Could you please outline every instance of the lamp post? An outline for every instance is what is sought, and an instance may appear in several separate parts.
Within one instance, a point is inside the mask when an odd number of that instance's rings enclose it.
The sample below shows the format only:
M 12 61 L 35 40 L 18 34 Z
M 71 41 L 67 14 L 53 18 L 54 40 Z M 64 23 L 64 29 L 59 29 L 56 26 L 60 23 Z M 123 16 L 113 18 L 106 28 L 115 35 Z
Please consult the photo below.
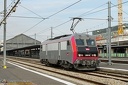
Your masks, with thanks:
M 5 19 L 6 15 L 6 12 L 7 2 L 8 1 L 4 0 L 4 16 L 5 20 L 3 21 L 4 27 L 4 44 L 3 51 L 4 49 L 4 54 L 3 67 L 4 69 L 8 68 L 6 66 L 6 17 Z
M 109 47 L 108 52 L 108 64 L 111 65 L 112 64 L 111 59 L 111 1 L 108 1 L 108 49 Z
M 4 26 L 4 40 L 3 38 L 4 42 L 4 48 L 3 46 L 4 54 L 3 52 L 4 56 L 3 63 L 3 68 L 7 68 L 6 65 L 6 19 L 12 11 L 14 12 L 16 11 L 14 11 L 16 6 L 20 0 L 17 1 L 17 3 L 16 1 L 14 5 L 8 13 L 7 12 L 6 7 L 7 9 L 7 0 L 4 0 L 4 17 L 0 23 L 0 27 L 3 22 Z

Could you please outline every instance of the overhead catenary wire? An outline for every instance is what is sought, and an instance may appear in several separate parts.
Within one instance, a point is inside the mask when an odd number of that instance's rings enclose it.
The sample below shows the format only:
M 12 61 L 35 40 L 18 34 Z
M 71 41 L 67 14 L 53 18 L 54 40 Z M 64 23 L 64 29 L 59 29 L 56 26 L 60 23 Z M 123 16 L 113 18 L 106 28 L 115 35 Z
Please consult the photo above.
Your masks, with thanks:
M 47 17 L 48 18 L 49 18 L 65 10 L 76 4 L 80 2 L 82 0 L 80 0 L 76 2 L 63 9 Z
M 83 18 L 81 19 L 85 19 L 96 20 L 106 20 L 108 19 L 98 18 Z
M 21 5 L 19 6 L 24 7 L 22 8 L 26 9 L 31 12 L 38 16 L 39 17 L 33 17 L 21 16 L 8 16 L 10 17 L 23 18 L 27 18 L 40 19 L 47 19 L 45 18 L 44 18 L 38 14 L 27 8 Z M 6 8 L 9 8 L 10 4 L 9 6 Z M 3 16 L 2 14 L 1 16 Z M 12 3 L 11 2 L 11 4 L 12 4 Z
M 128 15 L 128 13 L 124 11 L 123 10 L 122 8 L 122 12 Z M 113 5 L 116 5 L 112 3 L 110 3 Z
M 54 27 L 52 28 L 56 28 L 69 22 L 70 21 L 72 20 L 69 20 L 65 22 Z M 100 8 L 98 7 L 102 7 L 104 4 L 103 5 L 96 7 L 96 8 L 89 11 L 85 13 L 83 14 L 85 14 L 94 10 Z M 25 31 L 26 32 L 30 30 L 32 28 L 33 28 L 40 23 L 40 22 L 36 24 L 36 25 Z M 51 28 L 47 28 L 43 30 L 43 31 L 47 29 L 49 30 Z M 82 15 L 81 13 L 80 17 Z M 25 6 L 24 8 L 26 8 Z M 27 10 L 29 10 L 28 8 Z M 30 11 L 31 11 L 31 10 L 30 9 Z M 55 14 L 56 14 L 56 13 L 55 12 Z M 42 32 L 42 31 L 41 30 L 41 32 Z M 23 33 L 24 33 L 24 32 L 23 31 Z M 40 32 L 39 31 L 39 33 L 40 33 Z
M 106 22 L 102 23 L 91 28 L 88 29 L 99 28 L 100 26 L 104 26 L 102 25 L 107 24 L 107 20 Z M 87 32 L 91 32 L 94 31 L 94 30 L 90 30 Z M 100 29 L 95 29 L 95 30 L 99 30 Z M 86 32 L 85 31 L 85 33 L 86 33 Z
M 87 13 L 86 15 L 82 15 L 85 16 L 89 15 L 99 12 L 104 11 L 108 9 L 108 7 L 106 8 L 104 8 L 100 10 L 89 13 Z M 124 4 L 128 3 L 128 1 L 126 1 L 120 4 Z M 118 4 L 116 5 L 111 6 L 111 8 L 118 6 Z
M 80 17 L 85 14 L 92 11 L 95 10 L 105 5 L 106 4 L 101 5 L 97 7 L 95 9 L 92 9 L 84 13 L 83 13 L 77 17 Z M 68 20 L 54 27 L 53 27 L 54 30 L 55 28 L 59 27 L 71 21 L 72 19 Z M 44 33 L 44 30 L 42 30 L 41 32 L 39 32 L 41 34 L 41 33 Z M 47 28 L 47 30 L 50 30 L 50 27 L 49 28 Z M 85 19 L 89 19 L 89 18 L 85 18 Z M 90 19 L 93 19 L 93 18 L 90 18 Z M 99 19 L 97 19 L 98 21 Z M 104 19 L 104 20 L 106 20 Z M 95 19 L 96 19 L 96 18 Z M 42 32 L 43 31 L 43 32 Z M 46 31 L 45 32 L 46 32 Z
M 52 28 L 54 28 L 54 29 L 67 23 L 71 21 L 73 19 L 71 19 L 67 21 L 58 25 Z
M 67 23 L 71 21 L 71 19 L 67 21 L 58 25 L 54 27 L 52 27 L 54 29 Z M 50 27 L 48 28 L 47 28 L 37 33 L 40 34 L 41 34 L 47 31 L 48 30 L 52 29 Z
M 59 24 L 61 25 L 58 25 L 54 27 L 53 28 L 53 29 L 58 27 L 64 24 Z M 107 9 L 109 8 L 105 8 L 105 10 Z M 99 11 L 95 12 L 97 11 L 94 12 L 97 13 Z M 100 9 L 99 13 L 101 11 Z M 87 14 L 89 15 L 88 12 Z M 112 7 L 113 7 L 113 6 L 112 5 Z M 116 7 L 116 6 L 115 5 L 115 7 Z M 102 8 L 102 10 L 103 10 L 103 9 Z M 93 13 L 93 12 L 92 11 L 92 13 Z M 90 12 L 90 14 L 91 14 L 91 13 Z M 68 19 L 68 21 L 69 21 L 69 20 Z
M 93 11 L 105 5 L 106 5 L 106 3 L 104 4 L 99 6 L 86 12 L 81 14 L 82 15 L 77 16 L 80 17 L 91 12 L 92 11 Z
M 111 8 L 118 6 L 119 4 L 115 5 L 112 3 L 111 3 L 113 6 Z M 128 1 L 126 1 L 120 4 L 125 4 L 128 3 Z M 113 20 L 111 21 L 113 22 L 117 22 L 119 21 Z M 128 15 L 128 13 L 126 13 L 126 12 L 122 10 L 124 13 Z M 124 22 L 128 22 L 128 21 L 122 21 Z
M 45 18 L 44 18 L 40 15 L 27 8 L 25 6 L 19 5 L 20 6 L 29 11 L 43 19 L 47 19 Z
M 108 9 L 109 8 L 104 8 L 102 9 L 97 11 L 91 12 L 93 13 L 88 13 L 85 15 L 84 16 L 90 15 L 95 13 L 103 11 Z M 120 4 L 124 4 L 128 3 L 128 1 L 126 1 Z M 116 5 L 111 6 L 111 8 L 118 6 L 118 4 Z M 114 20 L 113 22 L 115 22 Z M 125 22 L 127 22 L 126 20 Z M 90 32 L 92 32 L 91 30 Z M 125 13 L 126 13 L 126 12 L 125 11 Z
M 103 5 L 101 5 L 97 7 L 94 9 L 92 9 L 86 12 L 81 14 L 82 15 L 77 16 L 79 17 L 90 12 L 95 10 L 105 5 L 104 3 Z M 54 29 L 63 25 L 71 21 L 72 19 L 68 20 L 67 21 L 60 24 L 52 28 Z M 106 20 L 108 19 L 104 19 L 92 18 L 85 18 L 83 19 L 87 19 L 100 20 Z M 43 32 L 42 31 L 38 33 L 42 34 L 41 33 L 41 32 L 43 33 L 44 33 L 44 29 Z M 50 26 L 49 28 L 46 29 L 50 30 Z M 46 32 L 46 31 L 45 30 L 45 32 Z
M 7 9 L 12 6 L 15 2 L 15 0 L 13 0 L 10 5 L 5 9 Z M 4 14 L 4 10 L 0 12 L 0 14 Z M 10 9 L 9 8 L 9 10 L 10 10 Z
M 23 16 L 10 16 L 8 17 L 19 18 L 25 18 L 38 19 L 43 19 L 39 17 L 35 17 Z M 3 15 L 0 15 L 1 16 L 3 17 Z
M 80 2 L 81 0 L 78 1 L 72 4 L 61 10 L 45 18 L 49 18 L 65 10 L 76 4 Z M 24 33 L 30 30 L 38 25 L 43 21 L 46 19 L 44 19 L 40 21 L 33 26 L 28 29 L 27 30 L 22 33 Z
M 105 4 L 99 6 L 89 11 L 86 12 L 80 15 L 79 17 L 81 17 L 81 16 L 87 16 L 87 15 L 90 15 L 98 12 L 101 12 L 101 11 L 107 10 L 108 8 L 104 8 L 97 11 L 94 11 L 95 10 L 105 5 Z M 128 3 L 128 1 L 126 1 L 120 4 L 125 4 Z M 118 6 L 118 4 L 117 5 L 114 5 L 111 8 Z M 106 20 L 106 19 L 97 19 L 97 20 Z M 57 26 L 58 27 L 62 25 L 59 25 Z M 91 11 L 94 11 L 94 12 L 91 12 Z M 53 27 L 54 30 L 54 27 Z M 91 12 L 91 13 L 90 12 Z M 86 15 L 85 15 L 86 14 Z M 89 19 L 89 18 L 88 18 Z M 91 18 L 90 19 L 91 19 Z M 93 19 L 93 18 L 92 18 Z M 63 25 L 63 24 L 62 24 Z M 56 28 L 56 27 L 55 28 Z
M 8 17 L 14 8 L 15 7 L 16 7 L 20 0 L 17 0 L 17 2 L 15 4 L 11 9 L 2 20 L 0 23 L 0 26 L 2 24 L 4 20 Z
M 58 25 L 52 28 L 55 29 L 56 29 L 56 28 L 61 26 L 71 21 L 71 19 L 67 21 Z M 99 20 L 106 20 L 108 19 L 104 19 L 92 18 L 84 18 L 82 19 L 86 19 Z M 41 32 L 38 33 L 41 34 L 51 29 L 49 28 L 51 27 L 47 28 L 46 29 L 41 31 Z M 63 32 L 63 34 L 64 34 L 64 33 Z

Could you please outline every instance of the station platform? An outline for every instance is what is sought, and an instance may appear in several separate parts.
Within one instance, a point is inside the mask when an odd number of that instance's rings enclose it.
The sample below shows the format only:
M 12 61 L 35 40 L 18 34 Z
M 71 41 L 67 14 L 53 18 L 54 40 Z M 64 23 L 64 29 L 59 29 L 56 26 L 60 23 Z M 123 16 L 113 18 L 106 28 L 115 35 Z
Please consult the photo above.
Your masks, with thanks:
M 128 64 L 128 57 L 122 57 L 124 58 L 120 57 L 122 58 L 119 57 L 115 58 L 117 57 L 112 58 L 114 57 L 110 58 L 110 59 L 112 62 L 113 63 L 127 64 Z M 98 58 L 102 61 L 100 62 L 108 62 L 109 58 Z
M 100 70 L 112 72 L 124 74 L 128 74 L 128 58 L 124 57 L 126 58 L 110 58 L 110 62 L 111 61 L 110 63 L 108 58 L 100 58 L 99 60 L 101 61 L 99 65 L 98 70 Z
M 75 84 L 74 84 L 65 80 L 60 79 L 52 76 L 48 75 L 32 70 L 22 67 L 19 66 L 11 63 L 9 62 L 7 62 L 7 68 L 5 68 L 7 69 L 3 68 L 2 64 L 3 66 L 3 60 L 2 62 L 0 58 L 0 85 L 77 85 Z
M 25 68 L 17 66 L 17 65 L 9 63 L 8 61 L 7 63 L 7 67 L 5 70 L 2 65 L 3 65 L 3 61 L 1 60 L 4 60 L 0 58 L 0 85 L 5 85 L 5 84 L 2 83 L 9 83 L 7 84 L 6 85 L 77 85 L 71 82 L 56 78 L 50 76 L 49 78 L 48 74 L 46 77 L 46 74 L 40 73 L 35 72 Z M 108 62 L 108 58 L 100 58 L 101 62 L 99 66 L 98 67 L 99 71 L 100 70 L 106 71 L 113 72 L 124 74 L 128 74 L 128 65 L 127 63 L 123 63 L 124 62 L 128 62 L 128 59 L 126 58 L 111 58 L 111 62 L 112 61 L 110 65 Z M 121 61 L 122 63 L 118 62 L 116 61 Z M 117 62 L 114 62 L 115 61 Z M 26 84 L 23 84 L 24 83 Z

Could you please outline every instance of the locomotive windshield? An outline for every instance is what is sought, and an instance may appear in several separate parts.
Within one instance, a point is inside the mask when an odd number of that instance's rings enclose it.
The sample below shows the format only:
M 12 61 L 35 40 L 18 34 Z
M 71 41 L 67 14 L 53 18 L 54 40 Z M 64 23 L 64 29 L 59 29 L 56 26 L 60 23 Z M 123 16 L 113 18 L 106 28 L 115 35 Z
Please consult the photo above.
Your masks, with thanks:
M 91 46 L 95 46 L 95 40 L 93 39 L 86 39 L 87 45 Z
M 84 40 L 82 39 L 76 39 L 76 44 L 79 45 L 84 45 Z
M 86 42 L 88 46 L 95 46 L 95 40 L 93 39 L 86 39 Z M 85 45 L 85 43 L 84 39 L 76 39 L 76 44 L 79 45 Z

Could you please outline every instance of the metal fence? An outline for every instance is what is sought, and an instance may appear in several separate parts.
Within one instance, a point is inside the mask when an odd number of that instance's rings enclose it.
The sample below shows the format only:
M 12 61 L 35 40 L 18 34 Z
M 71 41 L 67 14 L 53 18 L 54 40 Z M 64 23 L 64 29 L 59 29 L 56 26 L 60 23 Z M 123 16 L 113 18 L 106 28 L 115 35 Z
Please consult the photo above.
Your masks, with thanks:
M 124 57 L 128 57 L 128 53 L 111 53 L 111 57 L 119 57 L 123 58 Z M 107 53 L 100 53 L 99 56 L 103 58 L 107 57 Z

